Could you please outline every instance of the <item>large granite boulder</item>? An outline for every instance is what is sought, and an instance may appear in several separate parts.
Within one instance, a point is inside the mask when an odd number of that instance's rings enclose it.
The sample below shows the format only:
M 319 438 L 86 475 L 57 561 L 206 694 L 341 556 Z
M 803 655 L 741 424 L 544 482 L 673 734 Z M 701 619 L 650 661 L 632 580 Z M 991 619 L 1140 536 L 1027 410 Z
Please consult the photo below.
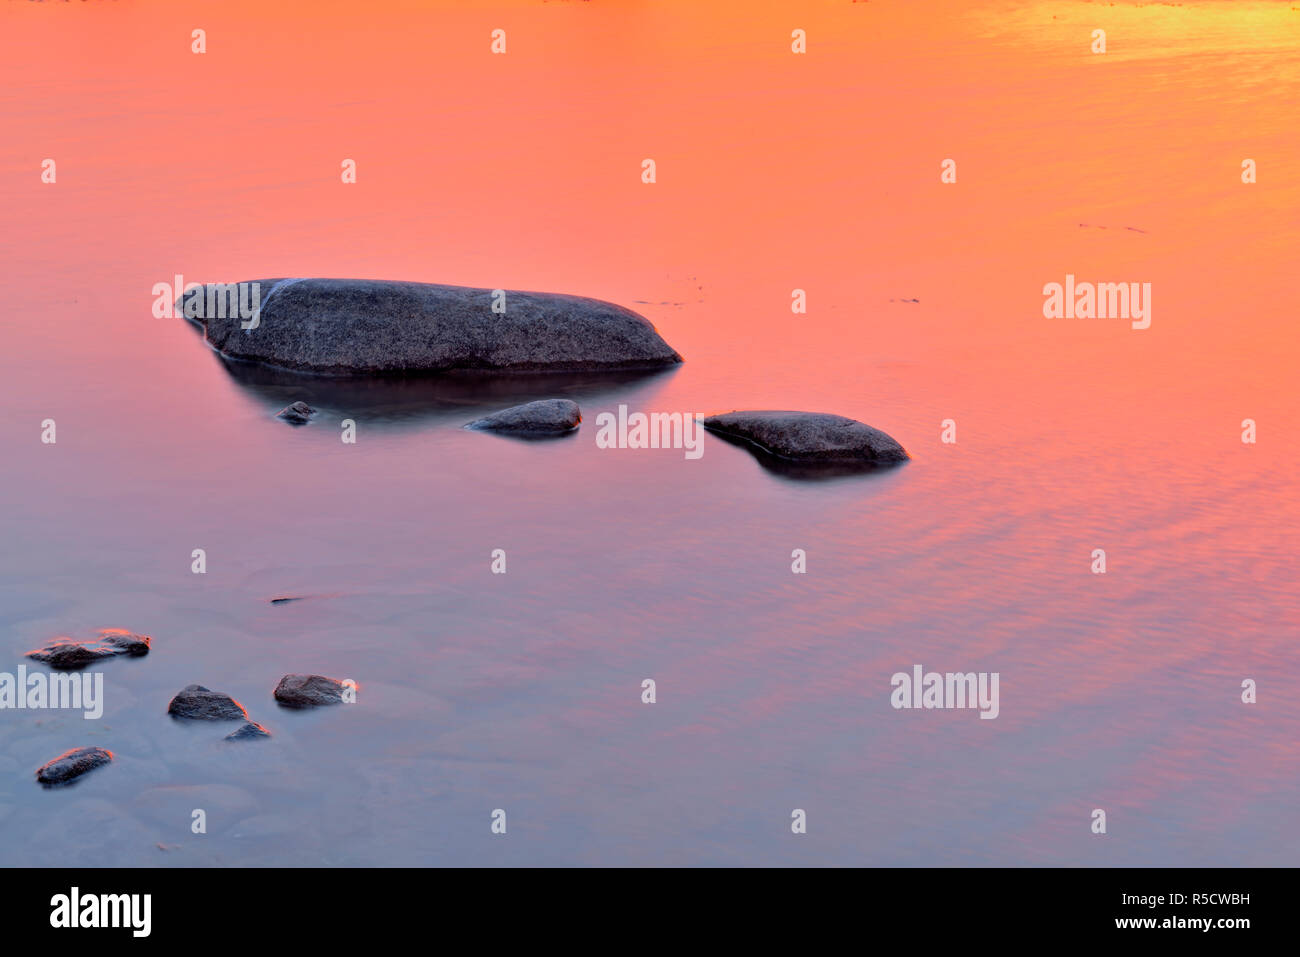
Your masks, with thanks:
M 314 373 L 337 375 L 458 371 L 587 371 L 661 368 L 682 360 L 646 319 L 623 307 L 593 299 L 560 294 L 505 291 L 503 301 L 493 290 L 400 281 L 304 278 L 255 280 L 247 283 L 209 284 L 183 294 L 177 304 L 178 313 L 204 327 L 206 341 L 226 357 L 261 362 Z M 494 303 L 504 303 L 504 311 L 493 311 Z

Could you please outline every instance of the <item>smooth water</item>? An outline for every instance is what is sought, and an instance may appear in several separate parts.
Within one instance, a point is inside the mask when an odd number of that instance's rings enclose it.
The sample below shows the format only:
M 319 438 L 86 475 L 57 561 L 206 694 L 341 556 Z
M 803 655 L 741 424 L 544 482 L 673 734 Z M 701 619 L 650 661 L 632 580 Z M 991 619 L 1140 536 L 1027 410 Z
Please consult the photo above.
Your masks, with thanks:
M 52 637 L 118 626 L 154 636 L 150 656 L 104 663 L 104 718 L 65 711 L 0 711 L 0 863 L 8 865 L 1295 865 L 1298 755 L 1295 253 L 1299 236 L 1300 15 L 1288 3 L 1086 4 L 517 4 L 492 7 L 139 3 L 5 5 L 0 11 L 0 229 L 5 347 L 0 352 L 0 672 Z M 662 375 L 353 383 L 224 364 L 185 321 L 152 316 L 153 284 L 312 275 L 390 278 L 587 294 L 638 309 L 687 360 Z M 594 417 L 621 404 L 646 412 L 786 408 L 849 414 L 896 436 L 914 460 L 882 474 L 808 482 L 766 469 L 744 450 L 708 437 L 703 453 L 597 448 Z M 1070 273 L 1083 280 L 1152 282 L 1152 322 L 1043 318 L 1043 286 Z M 1000 712 L 892 709 L 890 676 L 912 668 L 1000 674 Z M 577 398 L 586 422 L 574 438 L 527 443 L 460 430 L 462 423 L 510 403 L 555 395 Z M 172 694 L 192 682 L 232 694 L 275 735 L 271 741 L 223 744 L 229 725 L 176 724 L 163 713 Z M 270 690 L 289 671 L 355 679 L 357 704 L 303 713 L 278 708 Z M 110 747 L 117 761 L 64 789 L 42 790 L 32 771 L 67 747 Z M 323 410 L 303 429 L 273 418 L 296 398 Z M 508 29 L 508 54 L 488 53 L 492 28 Z M 808 30 L 809 53 L 790 54 L 791 28 Z M 939 183 L 942 159 L 957 159 L 958 183 Z M 208 53 L 190 53 L 192 28 L 207 29 Z M 1107 29 L 1109 53 L 1088 52 L 1096 27 Z M 1259 183 L 1240 182 L 1244 157 L 1258 161 Z M 1093 808 L 1107 810 L 1108 834 L 1091 834 Z M 339 182 L 344 158 L 357 160 L 357 184 Z M 792 809 L 807 811 L 807 834 L 791 834 Z M 807 291 L 808 313 L 791 313 L 791 290 Z M 57 183 L 40 182 L 42 159 L 56 159 Z M 807 574 L 791 574 L 792 550 L 807 551 Z M 57 444 L 41 443 L 42 420 L 57 421 Z M 191 833 L 193 809 L 207 811 L 207 834 Z M 641 703 L 642 679 L 656 680 L 657 703 Z

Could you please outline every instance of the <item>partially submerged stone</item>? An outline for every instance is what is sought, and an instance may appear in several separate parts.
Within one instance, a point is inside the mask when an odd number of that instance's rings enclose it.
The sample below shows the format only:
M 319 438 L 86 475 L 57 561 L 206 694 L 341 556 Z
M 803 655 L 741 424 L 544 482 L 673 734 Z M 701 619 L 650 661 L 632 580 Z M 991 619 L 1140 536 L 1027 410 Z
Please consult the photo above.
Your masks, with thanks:
M 167 711 L 174 717 L 192 720 L 241 720 L 247 722 L 249 717 L 242 705 L 229 696 L 193 683 L 181 690 L 170 702 Z
M 341 681 L 320 675 L 304 675 L 290 674 L 283 677 L 274 691 L 274 697 L 279 703 L 288 707 L 303 708 L 342 703 L 344 690 L 347 686 Z
M 227 358 L 261 362 L 312 373 L 336 375 L 473 371 L 587 371 L 661 368 L 683 361 L 646 319 L 626 308 L 591 298 L 549 293 L 505 291 L 399 281 L 307 278 L 254 280 L 246 283 L 205 285 L 186 292 L 176 304 L 180 314 L 204 327 L 206 341 Z
M 822 413 L 765 410 L 761 411 L 736 411 L 704 418 L 705 427 L 716 434 L 750 443 L 762 452 L 788 461 L 809 465 L 849 464 L 871 466 L 891 465 L 906 461 L 910 456 L 897 441 L 884 432 L 847 417 Z
M 152 640 L 150 636 L 136 634 L 120 629 L 101 629 L 96 639 L 87 641 L 63 637 L 56 638 L 44 647 L 27 653 L 27 657 L 48 664 L 51 668 L 59 670 L 75 670 L 104 659 L 119 656 L 143 656 L 149 652 Z
M 271 737 L 270 733 L 261 725 L 251 721 L 246 723 L 239 728 L 225 736 L 224 740 L 231 741 L 247 740 Z
M 317 411 L 306 403 L 301 401 L 296 401 L 277 413 L 277 417 L 295 425 L 306 424 Z
M 466 425 L 466 429 L 525 435 L 551 435 L 568 433 L 577 429 L 581 419 L 579 407 L 575 402 L 565 399 L 545 399 L 531 402 L 509 408 L 478 419 Z
M 82 747 L 68 750 L 40 767 L 36 772 L 37 781 L 45 785 L 55 785 L 67 783 L 95 768 L 110 763 L 113 759 L 112 752 L 96 747 Z

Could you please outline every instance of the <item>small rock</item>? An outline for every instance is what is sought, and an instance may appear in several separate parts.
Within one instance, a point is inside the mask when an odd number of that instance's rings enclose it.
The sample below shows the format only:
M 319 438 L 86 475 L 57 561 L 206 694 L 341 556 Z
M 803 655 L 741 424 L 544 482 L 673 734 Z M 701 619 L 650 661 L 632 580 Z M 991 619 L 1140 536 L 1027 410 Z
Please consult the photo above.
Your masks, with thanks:
M 243 706 L 227 695 L 212 691 L 200 685 L 193 684 L 184 688 L 169 702 L 168 713 L 175 717 L 194 720 L 239 720 L 248 721 L 249 717 Z
M 277 413 L 278 417 L 292 424 L 300 425 L 308 422 L 316 411 L 306 403 L 301 401 L 297 401 Z
M 274 690 L 274 697 L 280 704 L 290 707 L 301 708 L 342 703 L 342 697 L 345 686 L 341 681 L 318 675 L 285 675 Z
M 246 723 L 236 730 L 225 736 L 225 740 L 232 741 L 262 738 L 271 736 L 269 732 L 259 724 L 251 721 Z
M 898 442 L 885 433 L 855 420 L 837 415 L 791 411 L 737 411 L 705 418 L 704 424 L 711 432 L 750 443 L 765 453 L 802 464 L 839 464 L 848 463 L 872 466 L 896 464 L 911 458 Z
M 149 652 L 152 640 L 150 636 L 134 634 L 121 629 L 100 629 L 98 640 L 82 641 L 64 637 L 57 638 L 43 648 L 27 653 L 27 657 L 49 664 L 51 668 L 62 670 L 78 669 L 102 659 L 119 656 L 143 656 Z
M 48 786 L 67 783 L 93 769 L 113 761 L 112 752 L 96 747 L 84 747 L 69 750 L 48 762 L 36 771 L 36 777 L 39 782 Z
M 581 418 L 579 407 L 575 402 L 565 399 L 546 399 L 515 406 L 476 420 L 466 425 L 466 429 L 522 434 L 543 435 L 568 433 L 578 428 Z
M 83 643 L 70 639 L 53 641 L 44 648 L 26 653 L 27 657 L 49 664 L 51 668 L 58 670 L 77 670 L 101 659 L 106 656 Z

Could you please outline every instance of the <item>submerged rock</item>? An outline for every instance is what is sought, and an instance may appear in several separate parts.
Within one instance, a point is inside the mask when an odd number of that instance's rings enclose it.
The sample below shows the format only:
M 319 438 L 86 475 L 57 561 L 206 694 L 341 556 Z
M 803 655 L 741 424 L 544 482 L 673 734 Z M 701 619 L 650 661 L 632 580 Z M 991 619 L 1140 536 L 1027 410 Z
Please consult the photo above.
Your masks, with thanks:
M 269 737 L 272 735 L 260 724 L 251 721 L 246 723 L 236 730 L 225 736 L 224 740 L 231 741 L 255 739 Z
M 505 291 L 503 301 L 493 290 L 400 281 L 307 278 L 258 280 L 232 285 L 211 284 L 193 289 L 176 303 L 180 314 L 204 327 L 207 342 L 228 358 L 257 361 L 313 373 L 334 375 L 455 371 L 573 371 L 657 368 L 681 363 L 681 357 L 659 336 L 650 322 L 624 307 L 589 298 L 548 293 Z M 260 303 L 254 315 L 242 317 L 237 301 Z M 494 311 L 494 304 L 504 302 L 504 312 Z
M 565 399 L 546 399 L 515 406 L 476 420 L 466 425 L 466 429 L 522 434 L 540 435 L 563 434 L 576 430 L 581 420 L 580 409 L 575 402 Z
M 829 465 L 846 464 L 870 466 L 890 465 L 906 461 L 910 456 L 899 443 L 884 432 L 847 417 L 829 414 L 791 411 L 735 411 L 705 418 L 704 427 L 717 434 L 750 443 L 766 454 L 805 465 Z
M 184 688 L 170 702 L 167 711 L 174 717 L 193 720 L 239 720 L 248 721 L 249 717 L 242 705 L 227 695 L 212 691 L 200 685 L 193 684 Z
M 274 690 L 274 697 L 279 703 L 288 707 L 301 708 L 342 703 L 345 686 L 342 681 L 318 675 L 285 675 Z
M 27 657 L 48 664 L 52 669 L 67 670 L 81 669 L 92 663 L 108 658 L 120 656 L 143 656 L 149 652 L 152 640 L 150 636 L 134 634 L 121 629 L 100 629 L 97 640 L 85 641 L 64 637 L 57 638 L 42 648 L 27 653 Z
M 317 411 L 306 403 L 301 401 L 297 401 L 278 412 L 277 417 L 295 425 L 306 424 Z
M 40 767 L 36 772 L 37 781 L 46 785 L 53 785 L 67 783 L 93 769 L 109 763 L 113 760 L 112 752 L 96 747 L 84 747 L 68 750 Z

